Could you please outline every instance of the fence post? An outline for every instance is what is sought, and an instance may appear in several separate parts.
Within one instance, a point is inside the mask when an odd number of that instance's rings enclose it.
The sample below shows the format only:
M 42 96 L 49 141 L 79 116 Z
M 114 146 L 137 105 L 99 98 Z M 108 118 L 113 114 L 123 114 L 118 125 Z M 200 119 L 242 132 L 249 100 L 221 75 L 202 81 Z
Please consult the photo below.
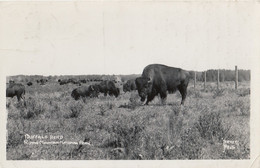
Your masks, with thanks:
M 238 87 L 238 70 L 236 65 L 235 67 L 235 89 L 239 88 Z
M 206 70 L 204 73 L 204 90 L 206 90 Z
M 196 88 L 196 71 L 194 71 L 194 88 Z
M 219 68 L 217 71 L 217 88 L 219 91 Z

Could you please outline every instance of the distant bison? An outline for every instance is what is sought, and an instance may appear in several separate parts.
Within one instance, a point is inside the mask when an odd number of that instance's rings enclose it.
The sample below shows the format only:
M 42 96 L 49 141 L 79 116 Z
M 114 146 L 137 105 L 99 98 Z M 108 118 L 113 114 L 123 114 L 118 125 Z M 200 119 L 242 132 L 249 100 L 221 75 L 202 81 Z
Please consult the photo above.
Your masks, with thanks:
M 49 81 L 46 79 L 39 79 L 41 80 L 37 80 L 35 81 L 41 85 L 44 85 Z
M 75 100 L 79 100 L 80 97 L 97 97 L 98 95 L 97 90 L 93 88 L 92 84 L 91 86 L 82 86 L 77 88 L 72 91 L 71 95 Z
M 78 82 L 84 83 L 88 82 L 84 79 L 82 79 Z
M 147 97 L 146 105 L 151 101 L 153 100 L 156 95 L 160 94 L 160 96 L 163 100 L 166 99 L 167 95 L 167 90 L 170 94 L 174 92 L 178 89 L 182 96 L 182 99 L 181 104 L 184 104 L 187 92 L 187 88 L 189 81 L 189 72 L 186 71 L 179 68 L 176 68 L 163 65 L 159 64 L 152 64 L 147 66 L 146 66 L 143 71 L 142 76 L 136 79 L 136 84 L 138 92 L 142 102 L 145 101 L 146 97 Z
M 64 80 L 59 79 L 58 81 L 60 85 L 61 85 L 70 84 L 68 83 L 76 84 L 80 86 L 81 86 L 81 85 L 80 81 L 78 81 L 75 79 L 70 78 L 68 79 L 62 79 Z
M 64 79 L 63 80 L 59 79 L 58 81 L 60 85 L 63 85 L 69 83 L 68 80 Z
M 111 81 L 105 80 L 107 81 L 103 81 L 98 84 L 99 92 L 104 93 L 104 96 L 107 96 L 107 92 L 110 96 L 115 95 L 113 96 L 118 97 L 120 93 L 120 92 L 119 88 L 116 88 L 115 83 Z
M 130 92 L 136 90 L 136 88 L 135 79 L 130 79 L 132 80 L 128 80 L 123 86 L 123 90 L 124 92 L 128 92 L 129 91 Z
M 6 97 L 11 97 L 12 99 L 15 95 L 17 97 L 18 101 L 19 102 L 21 98 L 25 101 L 24 94 L 25 96 L 25 86 L 19 83 L 12 83 L 11 85 L 10 83 L 6 90 Z
M 27 85 L 30 86 L 34 84 L 32 82 L 28 82 Z

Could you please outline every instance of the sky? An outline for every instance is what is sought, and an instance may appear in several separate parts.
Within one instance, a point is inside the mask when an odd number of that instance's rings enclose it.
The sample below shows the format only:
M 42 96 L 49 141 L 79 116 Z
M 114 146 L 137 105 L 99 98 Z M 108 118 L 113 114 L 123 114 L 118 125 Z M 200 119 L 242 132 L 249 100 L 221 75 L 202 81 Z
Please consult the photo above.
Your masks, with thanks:
M 98 2 L 5 2 L 0 4 L 0 53 L 2 65 L 0 70 L 8 75 L 76 75 L 99 74 L 141 74 L 144 67 L 153 63 L 158 63 L 189 70 L 203 71 L 209 69 L 234 69 L 236 64 L 239 69 L 251 69 L 259 53 L 259 39 L 260 35 L 259 26 L 259 15 L 256 14 L 258 5 L 246 3 L 220 2 L 210 3 L 192 2 Z

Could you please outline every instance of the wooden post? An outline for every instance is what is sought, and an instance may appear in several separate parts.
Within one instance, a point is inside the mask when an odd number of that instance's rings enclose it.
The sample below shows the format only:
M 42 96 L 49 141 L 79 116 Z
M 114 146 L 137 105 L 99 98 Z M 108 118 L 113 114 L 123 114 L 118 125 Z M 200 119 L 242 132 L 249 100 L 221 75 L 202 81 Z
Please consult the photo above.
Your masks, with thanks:
M 235 67 L 235 89 L 239 88 L 238 87 L 238 70 L 236 65 Z
M 194 88 L 196 88 L 196 71 L 194 71 Z
M 217 75 L 217 88 L 219 91 L 219 70 L 218 68 Z
M 206 90 L 206 70 L 204 73 L 204 90 Z

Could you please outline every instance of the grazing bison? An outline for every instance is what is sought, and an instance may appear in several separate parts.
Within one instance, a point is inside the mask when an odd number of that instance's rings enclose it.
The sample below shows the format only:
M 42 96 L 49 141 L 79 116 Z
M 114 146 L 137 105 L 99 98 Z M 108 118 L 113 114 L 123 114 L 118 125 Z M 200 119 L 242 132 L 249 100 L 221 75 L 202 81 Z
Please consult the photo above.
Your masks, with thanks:
M 18 101 L 19 102 L 21 98 L 25 101 L 24 94 L 25 96 L 25 86 L 19 83 L 13 83 L 9 85 L 6 90 L 6 97 L 11 97 L 12 99 L 15 95 L 17 97 Z
M 60 85 L 63 85 L 69 83 L 68 80 L 65 79 L 61 80 L 59 79 L 58 81 Z
M 145 100 L 147 96 L 147 100 L 145 104 L 148 105 L 149 102 L 153 100 L 155 96 L 159 94 L 163 101 L 167 96 L 167 91 L 170 93 L 174 93 L 178 89 L 182 96 L 182 99 L 181 104 L 184 104 L 187 92 L 187 88 L 189 81 L 189 72 L 186 71 L 179 68 L 176 68 L 163 65 L 159 64 L 152 64 L 147 66 L 146 66 L 143 71 L 142 76 L 138 78 L 135 80 L 138 92 L 142 102 L 145 101 Z
M 99 90 L 99 85 L 95 84 L 96 85 L 90 85 L 89 88 L 90 97 L 98 97 L 100 91 Z
M 84 79 L 82 79 L 78 82 L 85 83 L 88 81 Z
M 80 97 L 96 97 L 98 96 L 98 92 L 94 87 L 96 86 L 90 85 L 89 87 L 87 86 L 82 86 L 77 88 L 72 91 L 71 95 L 75 100 L 79 100 Z
M 34 84 L 32 82 L 28 82 L 27 85 L 30 86 Z
M 104 93 L 104 96 L 107 96 L 107 92 L 110 96 L 115 95 L 113 96 L 118 97 L 120 93 L 120 92 L 119 88 L 116 88 L 115 83 L 111 81 L 106 80 L 106 81 L 99 82 L 101 83 L 98 85 L 99 92 Z
M 129 91 L 130 92 L 134 90 L 136 90 L 136 88 L 135 79 L 130 79 L 132 80 L 128 80 L 123 86 L 123 91 L 125 92 Z
M 40 85 L 44 85 L 49 81 L 46 79 L 39 79 L 41 80 L 36 80 L 37 83 L 40 83 Z

